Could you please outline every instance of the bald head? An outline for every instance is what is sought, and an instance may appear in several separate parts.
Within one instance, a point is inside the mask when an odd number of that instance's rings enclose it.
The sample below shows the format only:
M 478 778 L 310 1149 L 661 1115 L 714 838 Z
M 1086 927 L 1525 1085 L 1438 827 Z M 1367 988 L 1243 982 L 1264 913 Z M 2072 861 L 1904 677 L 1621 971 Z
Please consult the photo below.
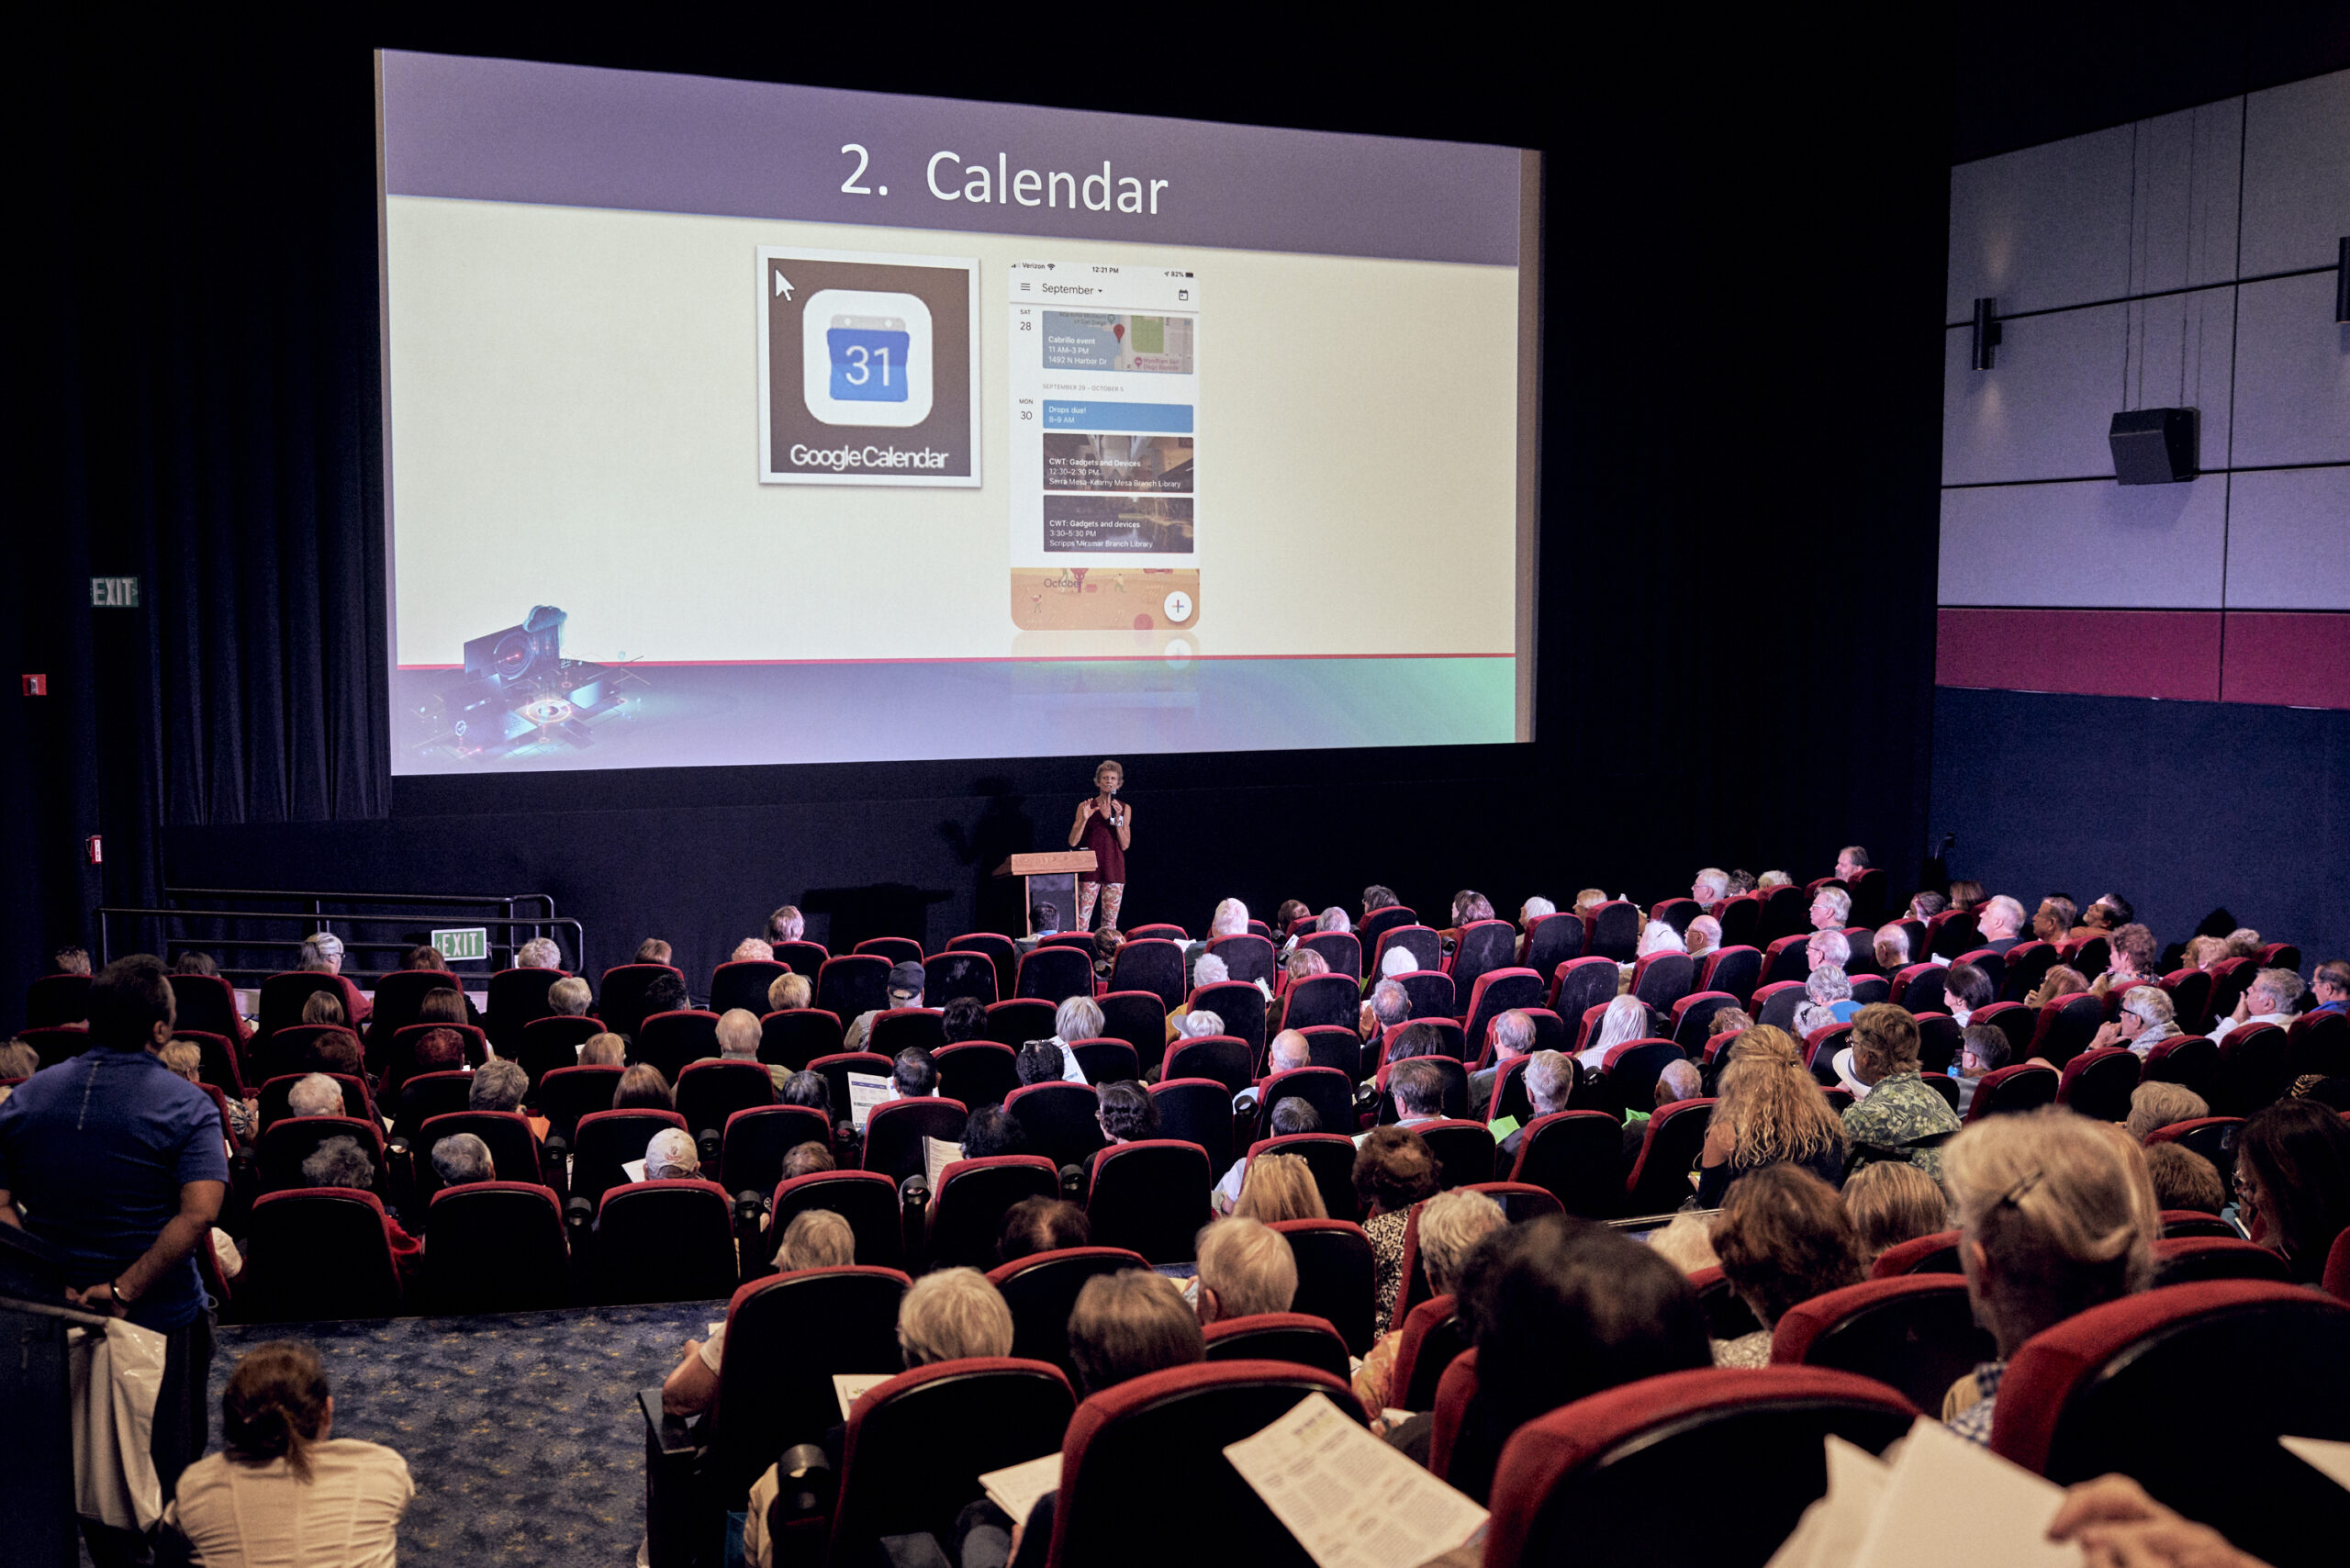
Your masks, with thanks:
M 1524 1010 L 1512 1009 L 1497 1015 L 1489 1027 L 1488 1036 L 1495 1060 L 1506 1060 L 1528 1054 L 1534 1047 L 1536 1030 L 1533 1019 Z
M 1298 1030 L 1285 1029 L 1275 1036 L 1269 1047 L 1270 1070 L 1274 1073 L 1311 1066 L 1311 1049 L 1305 1036 Z
M 746 1009 L 734 1008 L 721 1016 L 715 1031 L 722 1056 L 728 1058 L 755 1059 L 761 1037 L 761 1024 L 757 1016 Z

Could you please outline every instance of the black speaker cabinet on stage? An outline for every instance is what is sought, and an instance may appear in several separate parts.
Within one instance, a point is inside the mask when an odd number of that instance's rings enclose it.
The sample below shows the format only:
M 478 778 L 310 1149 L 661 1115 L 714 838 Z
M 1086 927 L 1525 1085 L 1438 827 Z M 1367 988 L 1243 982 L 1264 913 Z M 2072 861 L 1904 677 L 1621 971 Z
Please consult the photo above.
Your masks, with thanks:
M 2110 422 L 2109 440 L 2118 482 L 2124 485 L 2166 484 L 2192 479 L 2198 475 L 2197 410 L 2190 409 L 2147 409 L 2115 413 Z

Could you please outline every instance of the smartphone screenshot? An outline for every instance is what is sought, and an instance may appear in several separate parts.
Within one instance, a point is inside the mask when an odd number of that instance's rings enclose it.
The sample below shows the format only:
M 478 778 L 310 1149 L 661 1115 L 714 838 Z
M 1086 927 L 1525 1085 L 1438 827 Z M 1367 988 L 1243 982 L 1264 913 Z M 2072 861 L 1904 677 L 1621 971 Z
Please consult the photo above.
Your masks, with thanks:
M 1029 631 L 1191 629 L 1200 615 L 1197 489 L 1199 279 L 1191 271 L 1024 260 L 1009 267 L 1011 601 L 1014 624 Z

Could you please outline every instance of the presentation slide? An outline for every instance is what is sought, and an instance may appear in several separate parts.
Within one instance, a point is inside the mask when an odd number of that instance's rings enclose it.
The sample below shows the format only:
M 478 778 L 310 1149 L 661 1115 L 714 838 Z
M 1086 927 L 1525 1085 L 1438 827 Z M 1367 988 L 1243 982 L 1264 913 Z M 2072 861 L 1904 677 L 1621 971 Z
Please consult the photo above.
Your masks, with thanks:
M 1502 743 L 1531 739 L 1540 162 L 1523 151 L 387 50 L 378 56 L 394 770 L 397 774 Z

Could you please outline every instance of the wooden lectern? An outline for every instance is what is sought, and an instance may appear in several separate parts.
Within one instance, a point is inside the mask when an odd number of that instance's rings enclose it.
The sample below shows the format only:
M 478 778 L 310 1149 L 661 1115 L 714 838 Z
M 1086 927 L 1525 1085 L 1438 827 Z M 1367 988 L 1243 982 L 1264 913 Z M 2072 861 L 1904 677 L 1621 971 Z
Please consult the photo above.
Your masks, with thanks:
M 1035 935 L 1031 913 L 1039 902 L 1054 903 L 1059 916 L 1059 930 L 1073 930 L 1077 907 L 1076 885 L 1079 875 L 1097 869 L 1097 857 L 1090 848 L 1012 856 L 994 870 L 995 877 L 1023 877 L 1025 883 L 1022 905 L 1024 935 Z

